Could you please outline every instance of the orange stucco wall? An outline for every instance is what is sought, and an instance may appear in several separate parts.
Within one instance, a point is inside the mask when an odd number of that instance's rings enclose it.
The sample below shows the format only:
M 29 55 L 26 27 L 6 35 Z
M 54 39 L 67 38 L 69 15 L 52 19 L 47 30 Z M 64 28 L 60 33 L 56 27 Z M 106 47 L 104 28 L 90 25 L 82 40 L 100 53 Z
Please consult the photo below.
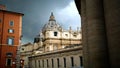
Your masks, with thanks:
M 8 68 L 10 67 L 6 67 L 6 58 L 11 58 L 13 63 L 14 61 L 15 63 L 16 54 L 17 50 L 17 46 L 21 45 L 20 44 L 20 39 L 22 28 L 22 14 L 14 12 L 8 11 L 1 11 L 0 9 L 0 21 L 1 19 L 0 24 L 0 68 Z M 8 37 L 13 37 L 14 39 L 14 44 L 12 45 L 7 45 L 7 41 Z M 13 54 L 12 57 L 7 57 L 6 53 L 12 53 Z M 14 33 L 10 33 L 9 34 L 8 29 L 13 29 L 14 31 Z M 10 26 L 10 21 L 13 21 L 14 22 L 14 26 Z M 15 68 L 15 64 L 12 64 L 11 68 Z
M 0 68 L 10 68 L 6 66 L 6 60 L 7 58 L 11 58 L 13 63 L 14 61 L 15 63 L 16 54 L 17 50 L 16 52 L 17 48 L 17 46 L 0 46 L 1 50 L 1 55 L 0 60 L 1 58 L 0 64 Z M 10 57 L 7 57 L 6 53 L 12 53 L 14 55 Z M 15 68 L 15 64 L 13 64 L 12 63 L 11 68 Z
M 5 13 L 1 12 L 0 12 L 0 18 L 2 21 L 0 25 L 1 26 L 0 29 L 1 27 L 1 32 L 0 33 L 2 37 L 1 40 L 2 40 L 2 44 L 7 44 L 7 39 L 9 36 L 13 36 L 15 41 L 14 40 L 14 45 L 19 45 L 19 42 L 21 34 L 21 15 L 12 13 L 4 12 Z M 14 33 L 8 33 L 8 29 L 14 29 Z M 11 27 L 9 22 L 11 21 L 14 21 L 14 26 Z M 3 35 L 2 36 L 2 34 L 3 34 Z

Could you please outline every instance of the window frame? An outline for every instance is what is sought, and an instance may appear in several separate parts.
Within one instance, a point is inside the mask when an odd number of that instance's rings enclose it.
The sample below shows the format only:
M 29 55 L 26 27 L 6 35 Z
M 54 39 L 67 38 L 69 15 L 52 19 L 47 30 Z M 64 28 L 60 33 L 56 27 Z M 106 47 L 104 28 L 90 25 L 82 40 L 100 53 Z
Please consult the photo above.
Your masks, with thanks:
M 54 66 L 54 59 L 51 59 L 52 65 L 53 68 Z
M 12 19 L 9 23 L 10 26 L 14 26 L 14 21 Z
M 14 33 L 14 29 L 8 29 L 8 33 Z
M 71 57 L 71 66 L 74 67 L 74 57 Z
M 38 59 L 39 67 L 41 67 L 41 63 L 40 65 L 41 61 L 39 60 Z
M 59 68 L 60 66 L 60 61 L 58 57 L 57 59 L 57 67 Z
M 55 31 L 54 34 L 54 36 L 58 36 L 58 32 Z
M 6 66 L 12 66 L 12 58 L 6 58 Z M 8 65 L 8 59 L 10 59 L 10 65 Z
M 47 65 L 47 67 L 49 67 L 49 63 L 48 59 L 46 59 Z
M 66 58 L 64 56 L 63 61 L 64 59 L 64 67 L 66 67 Z
M 80 66 L 83 67 L 83 57 L 81 56 L 79 56 L 80 62 Z
M 14 38 L 12 37 L 8 37 L 7 40 L 7 44 L 10 45 L 14 45 Z
M 42 61 L 42 67 L 44 67 L 44 58 Z

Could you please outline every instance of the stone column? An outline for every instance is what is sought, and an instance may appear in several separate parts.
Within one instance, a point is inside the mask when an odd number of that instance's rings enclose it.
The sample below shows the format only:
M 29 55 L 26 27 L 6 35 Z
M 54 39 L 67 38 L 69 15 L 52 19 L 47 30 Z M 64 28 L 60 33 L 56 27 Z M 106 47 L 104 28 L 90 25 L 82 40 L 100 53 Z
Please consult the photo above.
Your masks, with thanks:
M 86 30 L 87 30 L 86 33 L 86 38 L 85 40 L 83 35 L 83 41 L 86 41 L 86 43 L 84 44 L 83 42 L 84 51 L 87 50 L 89 51 L 85 51 L 88 52 L 88 56 L 87 53 L 86 53 L 87 59 L 85 56 L 85 61 L 86 59 L 85 63 L 88 63 L 83 65 L 85 65 L 85 68 L 109 68 L 108 59 L 107 43 L 106 40 L 105 24 L 104 17 L 103 2 L 103 1 L 104 0 L 86 0 L 86 20 L 88 21 L 82 23 L 87 23 L 86 26 L 87 24 L 86 28 L 84 25 L 83 27 L 83 31 Z M 84 45 L 86 44 L 88 45 Z M 87 41 L 86 40 L 87 38 Z M 85 46 L 87 47 L 84 47 Z
M 54 68 L 58 68 L 58 67 L 57 64 L 58 66 L 57 59 L 58 58 L 54 58 Z
M 88 41 L 88 37 L 87 39 L 88 33 L 87 34 L 88 30 L 88 26 L 86 14 L 86 0 L 81 0 L 81 5 L 80 3 L 81 7 L 80 9 L 81 9 L 80 13 L 81 11 L 80 16 L 81 14 L 81 21 L 82 35 L 82 41 L 83 47 L 83 51 L 84 63 L 83 61 L 84 65 L 84 68 L 89 68 L 89 54 Z
M 108 42 L 108 45 L 110 46 L 108 46 L 110 58 L 109 56 L 110 60 L 110 62 L 111 68 L 120 68 L 120 0 L 104 0 L 104 6 L 105 20 L 106 24 L 107 36 L 108 40 L 107 38 Z

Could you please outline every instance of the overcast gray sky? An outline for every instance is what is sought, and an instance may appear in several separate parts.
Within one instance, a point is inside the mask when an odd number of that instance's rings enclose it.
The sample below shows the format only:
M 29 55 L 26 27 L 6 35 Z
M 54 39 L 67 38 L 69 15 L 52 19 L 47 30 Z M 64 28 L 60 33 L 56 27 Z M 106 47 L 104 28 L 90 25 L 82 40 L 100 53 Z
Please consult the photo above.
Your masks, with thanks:
M 69 29 L 70 25 L 72 28 L 72 29 L 76 30 L 78 28 L 76 27 L 81 27 L 80 23 L 81 21 L 80 17 L 75 5 L 74 0 L 0 0 L 0 4 L 2 4 L 6 5 L 7 9 L 7 10 L 11 11 L 20 12 L 24 14 L 23 18 L 23 22 L 22 33 L 23 34 L 22 43 L 23 43 L 33 42 L 35 36 L 38 35 L 45 23 L 46 24 L 48 22 L 50 14 L 52 13 L 50 12 L 53 12 L 56 20 L 64 29 Z

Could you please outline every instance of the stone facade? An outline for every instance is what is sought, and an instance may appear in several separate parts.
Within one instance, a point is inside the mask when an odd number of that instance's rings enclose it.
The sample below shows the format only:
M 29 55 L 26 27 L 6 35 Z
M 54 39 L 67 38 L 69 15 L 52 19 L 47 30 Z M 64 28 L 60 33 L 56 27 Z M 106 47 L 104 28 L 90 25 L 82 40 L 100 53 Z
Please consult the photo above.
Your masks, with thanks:
M 52 12 L 49 20 L 48 23 L 45 24 L 42 30 L 39 35 L 38 35 L 34 38 L 34 42 L 32 45 L 31 43 L 25 44 L 21 46 L 21 57 L 24 61 L 24 66 L 26 67 L 30 66 L 32 68 L 57 68 L 74 67 L 79 67 L 83 65 L 82 60 L 82 43 L 81 32 L 78 27 L 76 31 L 75 31 L 71 29 L 71 26 L 69 30 L 65 30 L 57 23 L 53 14 Z M 65 63 L 64 64 L 63 66 L 63 59 Z M 77 60 L 78 59 L 80 60 Z M 54 64 L 51 64 L 52 63 Z
M 69 45 L 80 44 L 81 43 L 80 39 L 81 41 L 81 33 L 79 29 L 76 30 L 78 31 L 73 31 L 71 28 L 71 26 L 69 30 L 65 30 L 57 23 L 53 14 L 52 12 L 48 23 L 44 25 L 46 26 L 43 27 L 41 34 L 40 32 L 40 38 L 41 38 L 43 42 L 43 47 L 44 45 L 45 49 L 44 51 L 49 51 L 59 49 L 64 48 L 64 47 Z
M 33 52 L 32 53 L 33 49 L 33 44 L 29 43 L 25 44 L 24 45 L 20 47 L 20 59 L 24 60 L 24 67 L 28 67 L 28 57 L 32 56 Z
M 82 58 L 83 60 L 82 53 L 82 46 L 80 46 L 78 47 L 66 49 L 63 49 L 55 51 L 47 52 L 41 54 L 37 54 L 39 55 L 29 57 L 29 63 L 31 68 L 70 68 L 74 67 L 75 68 L 79 68 L 83 67 L 83 65 Z
M 120 0 L 75 0 L 76 5 L 81 16 L 82 20 L 82 26 L 83 48 L 84 64 L 84 68 L 120 68 L 120 52 L 119 48 L 120 48 L 119 44 L 120 40 L 120 18 L 119 20 L 120 16 Z

